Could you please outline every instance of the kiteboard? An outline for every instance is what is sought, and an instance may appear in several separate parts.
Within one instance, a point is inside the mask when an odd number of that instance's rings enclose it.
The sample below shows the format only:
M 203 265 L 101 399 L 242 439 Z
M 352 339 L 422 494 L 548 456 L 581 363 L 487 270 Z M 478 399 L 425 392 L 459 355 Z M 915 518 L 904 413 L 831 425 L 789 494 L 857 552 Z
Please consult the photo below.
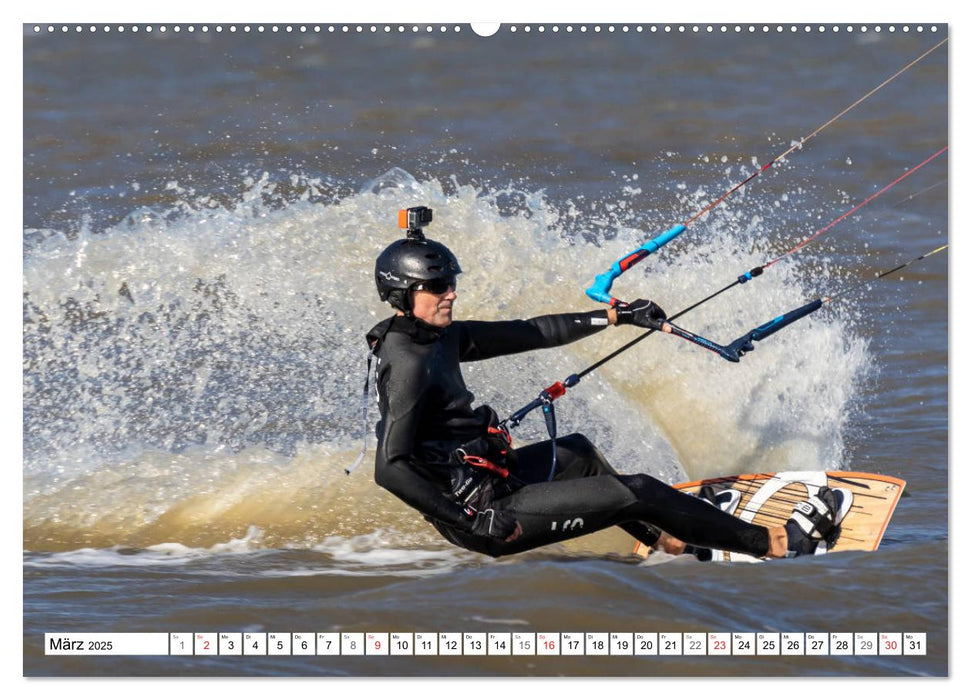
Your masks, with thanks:
M 823 486 L 844 491 L 844 498 L 851 498 L 850 507 L 841 524 L 839 536 L 832 545 L 818 547 L 815 554 L 849 551 L 876 551 L 906 484 L 902 479 L 884 475 L 845 471 L 791 471 L 785 472 L 727 476 L 679 484 L 675 488 L 707 500 L 717 507 L 745 521 L 765 526 L 784 526 L 796 504 L 814 494 Z M 711 561 L 730 562 L 753 562 L 761 559 L 744 554 L 711 549 Z M 646 558 L 653 550 L 638 542 L 633 552 Z

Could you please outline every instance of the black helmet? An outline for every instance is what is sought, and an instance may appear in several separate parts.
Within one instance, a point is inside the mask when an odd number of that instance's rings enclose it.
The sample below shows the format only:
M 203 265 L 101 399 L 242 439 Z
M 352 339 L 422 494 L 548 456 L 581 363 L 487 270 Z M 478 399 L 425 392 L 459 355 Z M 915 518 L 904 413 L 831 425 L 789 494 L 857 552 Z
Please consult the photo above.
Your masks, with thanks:
M 420 282 L 443 278 L 454 277 L 462 271 L 453 253 L 445 246 L 437 242 L 424 238 L 410 237 L 396 241 L 387 247 L 378 257 L 375 266 L 375 280 L 379 296 L 382 301 L 389 301 L 394 308 L 407 312 L 411 311 L 411 306 L 408 292 L 412 286 Z

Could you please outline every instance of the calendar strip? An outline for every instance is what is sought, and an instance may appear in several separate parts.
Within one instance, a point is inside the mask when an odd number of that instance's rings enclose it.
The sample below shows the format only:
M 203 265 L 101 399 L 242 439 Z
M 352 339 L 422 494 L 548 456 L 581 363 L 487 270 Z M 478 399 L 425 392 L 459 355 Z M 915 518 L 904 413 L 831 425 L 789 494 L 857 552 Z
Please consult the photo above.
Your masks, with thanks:
M 175 633 L 112 633 L 106 634 L 46 633 L 44 643 L 45 655 L 102 656 L 352 656 L 369 657 L 402 656 L 747 656 L 755 657 L 802 656 L 922 656 L 927 654 L 927 633 L 875 632 L 782 632 L 539 632 L 349 632 L 337 633 L 293 632 L 243 633 L 223 632 L 179 632 Z

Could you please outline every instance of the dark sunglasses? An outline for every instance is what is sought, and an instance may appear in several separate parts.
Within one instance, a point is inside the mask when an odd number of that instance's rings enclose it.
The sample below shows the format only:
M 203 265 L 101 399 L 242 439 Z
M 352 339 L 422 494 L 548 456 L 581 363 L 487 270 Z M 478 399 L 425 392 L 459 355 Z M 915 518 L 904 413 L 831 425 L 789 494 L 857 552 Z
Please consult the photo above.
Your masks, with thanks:
M 450 289 L 453 290 L 456 288 L 456 277 L 452 276 L 450 277 L 438 278 L 422 282 L 414 286 L 414 290 L 426 291 L 438 295 L 447 293 Z

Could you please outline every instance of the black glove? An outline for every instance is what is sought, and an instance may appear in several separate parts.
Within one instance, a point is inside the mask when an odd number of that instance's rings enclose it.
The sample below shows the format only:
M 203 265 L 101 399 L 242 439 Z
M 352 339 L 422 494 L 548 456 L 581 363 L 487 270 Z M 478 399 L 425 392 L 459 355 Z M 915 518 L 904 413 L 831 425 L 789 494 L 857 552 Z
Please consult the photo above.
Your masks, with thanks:
M 659 330 L 666 319 L 666 313 L 657 304 L 649 300 L 639 299 L 626 306 L 617 308 L 617 325 L 632 324 L 644 328 Z
M 471 533 L 476 535 L 505 541 L 516 531 L 518 524 L 515 518 L 508 513 L 492 508 L 476 511 L 470 508 L 466 508 L 466 515 L 473 515 L 470 529 Z

